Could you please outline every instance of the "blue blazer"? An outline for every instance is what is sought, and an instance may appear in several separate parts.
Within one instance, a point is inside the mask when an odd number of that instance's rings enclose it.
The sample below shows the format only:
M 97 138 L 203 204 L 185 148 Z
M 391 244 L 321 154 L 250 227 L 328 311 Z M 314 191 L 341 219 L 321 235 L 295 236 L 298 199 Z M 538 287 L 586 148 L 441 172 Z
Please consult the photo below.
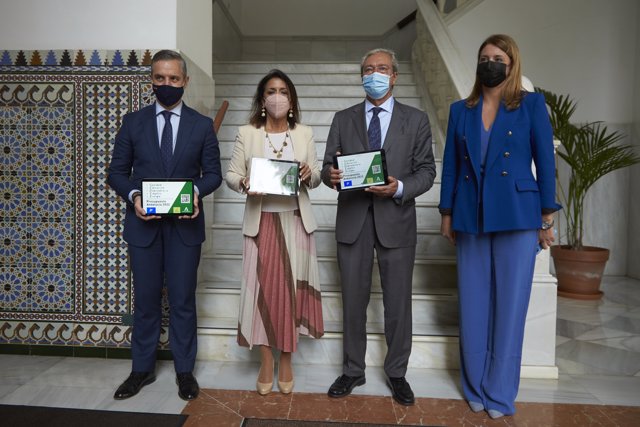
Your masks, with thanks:
M 536 93 L 525 93 L 519 108 L 509 111 L 501 104 L 492 128 L 485 164 L 484 176 L 481 178 L 481 165 L 480 132 L 482 124 L 482 96 L 475 107 L 467 108 L 463 99 L 451 105 L 449 117 L 442 175 L 440 211 L 452 213 L 452 226 L 455 231 L 471 233 L 534 229 L 540 228 L 542 208 L 556 210 L 561 207 L 555 202 L 555 166 L 552 130 L 543 95 Z M 537 177 L 532 172 L 532 160 L 535 165 Z
M 217 189 L 222 181 L 219 147 L 211 119 L 202 115 L 183 104 L 171 169 L 169 173 L 165 173 L 162 163 L 154 104 L 138 111 L 126 114 L 116 138 L 108 173 L 107 182 L 127 204 L 123 236 L 127 243 L 140 247 L 147 247 L 153 242 L 163 220 L 144 221 L 136 217 L 134 209 L 128 198 L 131 190 L 141 190 L 141 179 L 146 178 L 192 178 L 199 191 L 200 213 L 195 220 L 175 220 L 177 232 L 185 245 L 192 246 L 201 244 L 205 239 L 205 224 L 202 198 Z

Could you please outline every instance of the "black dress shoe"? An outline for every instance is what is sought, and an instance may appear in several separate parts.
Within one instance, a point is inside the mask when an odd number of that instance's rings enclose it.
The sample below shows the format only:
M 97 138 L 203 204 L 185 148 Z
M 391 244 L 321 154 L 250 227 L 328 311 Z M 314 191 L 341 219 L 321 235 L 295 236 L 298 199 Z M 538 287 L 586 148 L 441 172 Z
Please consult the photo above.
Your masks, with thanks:
M 181 399 L 189 401 L 189 400 L 193 400 L 198 396 L 199 392 L 199 387 L 198 383 L 196 379 L 191 372 L 184 373 L 176 373 L 176 382 L 178 386 L 178 394 Z
M 329 397 L 337 398 L 344 397 L 350 394 L 355 387 L 365 384 L 366 380 L 364 375 L 355 377 L 348 376 L 343 374 L 334 381 L 330 388 L 328 392 Z
M 156 379 L 154 372 L 131 372 L 128 378 L 119 386 L 114 395 L 114 399 L 121 400 L 129 398 L 137 394 L 141 390 L 143 386 L 153 383 Z
M 415 399 L 414 394 L 409 384 L 404 377 L 395 378 L 389 377 L 388 380 L 388 385 L 390 386 L 394 400 L 399 403 L 406 406 L 410 406 L 415 403 Z

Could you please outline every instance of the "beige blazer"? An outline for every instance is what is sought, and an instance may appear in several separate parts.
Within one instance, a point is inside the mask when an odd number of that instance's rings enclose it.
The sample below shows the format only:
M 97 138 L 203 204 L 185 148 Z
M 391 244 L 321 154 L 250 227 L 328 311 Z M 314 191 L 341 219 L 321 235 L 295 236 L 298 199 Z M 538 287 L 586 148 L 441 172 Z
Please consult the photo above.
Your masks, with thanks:
M 311 167 L 311 179 L 309 185 L 301 184 L 298 199 L 300 213 L 305 230 L 310 233 L 317 229 L 317 224 L 312 211 L 308 190 L 317 187 L 320 183 L 320 169 L 318 163 L 312 128 L 298 123 L 295 128 L 290 130 L 295 160 L 306 163 Z M 239 128 L 233 152 L 225 180 L 229 188 L 239 193 L 243 193 L 240 183 L 243 178 L 250 176 L 251 158 L 256 157 L 264 157 L 264 143 L 265 133 L 264 126 L 258 129 L 251 125 L 244 125 Z M 261 211 L 262 196 L 248 196 L 246 200 L 243 222 L 243 234 L 252 237 L 258 235 Z

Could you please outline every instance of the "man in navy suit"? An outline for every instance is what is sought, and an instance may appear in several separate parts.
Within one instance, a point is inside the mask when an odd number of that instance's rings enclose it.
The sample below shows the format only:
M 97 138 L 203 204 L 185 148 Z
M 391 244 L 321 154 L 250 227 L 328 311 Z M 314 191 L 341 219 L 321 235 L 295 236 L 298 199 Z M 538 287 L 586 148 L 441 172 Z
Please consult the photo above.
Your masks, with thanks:
M 123 236 L 128 246 L 134 285 L 134 321 L 131 346 L 132 356 L 132 373 L 115 393 L 114 399 L 126 399 L 138 393 L 142 387 L 155 381 L 156 350 L 161 328 L 161 296 L 163 284 L 167 286 L 170 311 L 170 341 L 180 398 L 187 400 L 196 399 L 200 388 L 192 373 L 197 351 L 197 323 L 195 299 L 197 275 L 202 243 L 205 239 L 205 222 L 200 199 L 214 191 L 222 182 L 219 148 L 212 121 L 184 104 L 181 99 L 189 80 L 184 59 L 178 53 L 163 49 L 154 55 L 151 66 L 151 78 L 157 102 L 136 112 L 126 114 L 116 138 L 112 157 L 108 170 L 107 184 L 127 202 Z M 141 181 L 146 178 L 169 178 L 192 179 L 194 184 L 194 213 L 188 216 L 166 217 L 146 214 L 141 205 Z

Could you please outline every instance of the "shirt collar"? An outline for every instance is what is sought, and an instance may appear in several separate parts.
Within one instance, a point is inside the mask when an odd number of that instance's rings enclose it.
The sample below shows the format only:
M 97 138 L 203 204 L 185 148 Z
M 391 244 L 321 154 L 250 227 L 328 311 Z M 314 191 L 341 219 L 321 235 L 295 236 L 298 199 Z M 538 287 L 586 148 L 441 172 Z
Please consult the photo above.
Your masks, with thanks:
M 181 116 L 181 111 L 183 106 L 183 102 L 181 101 L 177 106 L 170 110 L 173 114 L 177 115 L 178 117 Z M 162 111 L 166 111 L 164 110 L 166 109 L 157 102 L 155 102 L 155 110 L 156 116 L 160 114 L 161 114 Z
M 379 106 L 380 107 L 385 111 L 387 112 L 391 112 L 393 111 L 394 101 L 394 96 L 390 96 L 384 103 Z M 371 111 L 371 109 L 375 107 L 369 100 L 365 98 L 365 110 L 367 113 Z

